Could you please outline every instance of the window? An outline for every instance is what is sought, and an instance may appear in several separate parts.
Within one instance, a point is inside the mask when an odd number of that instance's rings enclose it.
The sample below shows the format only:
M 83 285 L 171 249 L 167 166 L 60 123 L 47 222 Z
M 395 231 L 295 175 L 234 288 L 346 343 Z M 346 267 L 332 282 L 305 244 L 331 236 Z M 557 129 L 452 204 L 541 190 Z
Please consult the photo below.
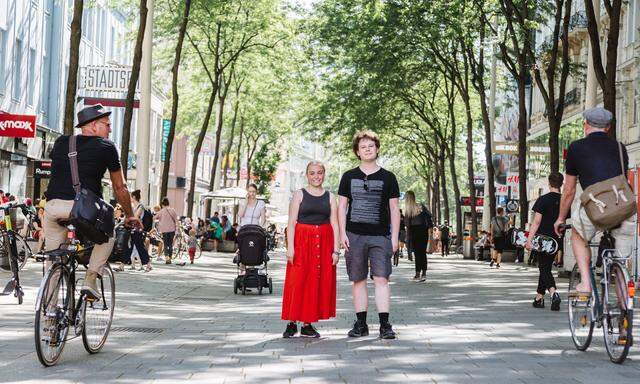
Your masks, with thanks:
M 34 105 L 34 94 L 37 74 L 36 73 L 36 51 L 33 47 L 29 51 L 29 66 L 28 79 L 27 100 L 28 104 L 32 106 Z
M 632 44 L 635 40 L 636 31 L 635 20 L 635 14 L 636 8 L 635 3 L 640 0 L 628 0 L 627 15 L 626 21 L 627 25 L 627 45 Z
M 22 72 L 23 50 L 23 43 L 21 39 L 17 39 L 15 44 L 14 51 L 13 79 L 13 91 L 12 96 L 14 100 L 19 101 L 21 100 L 22 88 Z
M 6 61 L 5 63 L 6 51 L 6 40 L 7 32 L 3 29 L 0 28 L 0 94 L 3 94 L 5 90 L 5 83 L 6 85 L 5 76 L 5 69 Z

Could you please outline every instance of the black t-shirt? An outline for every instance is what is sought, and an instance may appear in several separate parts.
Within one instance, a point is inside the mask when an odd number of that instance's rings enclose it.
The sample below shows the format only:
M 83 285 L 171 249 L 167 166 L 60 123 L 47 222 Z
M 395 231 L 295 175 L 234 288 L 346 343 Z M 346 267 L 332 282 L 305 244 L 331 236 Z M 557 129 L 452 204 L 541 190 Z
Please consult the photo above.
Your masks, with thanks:
M 450 235 L 450 231 L 448 226 L 443 225 L 443 226 L 440 227 L 440 233 L 441 231 L 440 237 L 443 239 L 448 239 Z
M 553 226 L 558 217 L 561 197 L 561 194 L 556 192 L 550 192 L 539 197 L 536 201 L 532 209 L 533 211 L 542 215 L 542 219 L 537 233 L 553 237 L 557 239 Z
M 619 147 L 617 141 L 613 140 L 604 132 L 595 132 L 584 138 L 575 141 L 571 143 L 568 149 L 565 165 L 566 173 L 573 176 L 578 176 L 581 187 L 585 189 L 589 186 L 598 182 L 620 175 L 621 171 L 619 151 Z M 628 157 L 626 149 L 623 144 L 622 149 L 624 164 L 624 170 L 628 169 Z
M 115 145 L 112 141 L 95 136 L 86 136 L 78 135 L 76 145 L 80 185 L 102 197 L 102 188 L 101 181 L 107 169 L 112 172 L 121 169 L 118 152 Z M 61 136 L 55 142 L 49 158 L 52 158 L 51 175 L 46 194 L 47 199 L 53 199 L 74 200 L 75 192 L 73 188 L 70 166 L 69 154 L 69 136 Z
M 398 182 L 394 174 L 382 168 L 371 174 L 367 175 L 358 167 L 344 173 L 341 179 L 338 192 L 339 195 L 348 198 L 349 202 L 346 230 L 356 234 L 385 236 L 390 234 L 390 218 L 389 199 L 400 197 Z

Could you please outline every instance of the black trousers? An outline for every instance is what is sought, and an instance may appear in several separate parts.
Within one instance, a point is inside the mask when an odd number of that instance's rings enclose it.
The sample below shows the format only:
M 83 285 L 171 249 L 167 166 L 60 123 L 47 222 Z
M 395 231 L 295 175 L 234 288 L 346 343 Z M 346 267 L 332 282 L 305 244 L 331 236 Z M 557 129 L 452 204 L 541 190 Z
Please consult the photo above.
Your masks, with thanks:
M 450 241 L 448 237 L 444 238 L 443 238 L 439 241 L 441 241 L 441 247 L 442 255 L 447 256 L 449 255 L 449 247 Z
M 135 231 L 131 233 L 131 240 L 139 255 L 142 263 L 144 265 L 148 264 L 150 257 L 144 244 L 144 236 L 141 232 Z
M 410 226 L 411 235 L 411 247 L 414 253 L 414 258 L 416 275 L 422 272 L 427 272 L 427 264 L 428 262 L 426 250 L 427 250 L 428 236 L 426 232 L 426 228 L 422 226 Z
M 164 252 L 165 256 L 172 256 L 173 248 L 173 241 L 175 237 L 175 232 L 164 232 L 166 233 L 162 233 L 162 235 L 164 246 Z
M 555 254 L 550 254 L 532 251 L 532 255 L 536 256 L 538 261 L 538 267 L 540 273 L 538 282 L 537 293 L 543 295 L 551 288 L 556 288 L 555 281 L 552 272 L 552 268 L 553 262 L 555 258 Z

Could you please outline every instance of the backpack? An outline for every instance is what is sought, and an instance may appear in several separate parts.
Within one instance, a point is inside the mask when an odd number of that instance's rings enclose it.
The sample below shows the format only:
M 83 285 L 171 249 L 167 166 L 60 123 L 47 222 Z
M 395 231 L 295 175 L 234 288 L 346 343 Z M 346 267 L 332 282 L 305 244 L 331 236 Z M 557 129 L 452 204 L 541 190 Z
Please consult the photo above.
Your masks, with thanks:
M 138 205 L 143 209 L 143 212 L 141 218 L 141 223 L 142 221 L 144 231 L 148 232 L 152 230 L 153 224 L 153 216 L 150 210 L 151 209 L 145 208 L 142 204 Z
M 422 210 L 421 214 L 423 217 L 427 229 L 432 228 L 434 227 L 433 218 L 431 214 L 424 204 L 421 204 Z

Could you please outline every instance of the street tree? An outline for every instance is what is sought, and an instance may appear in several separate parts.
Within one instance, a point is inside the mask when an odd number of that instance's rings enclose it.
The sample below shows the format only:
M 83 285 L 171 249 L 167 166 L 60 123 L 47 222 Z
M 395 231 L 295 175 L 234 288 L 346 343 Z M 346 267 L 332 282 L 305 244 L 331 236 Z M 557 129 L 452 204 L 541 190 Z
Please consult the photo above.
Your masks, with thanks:
M 74 132 L 75 102 L 77 89 L 77 82 L 79 63 L 81 34 L 82 32 L 82 20 L 84 4 L 84 0 L 74 0 L 73 11 L 73 15 L 70 30 L 70 46 L 69 67 L 67 77 L 63 129 L 64 135 L 72 135 Z

